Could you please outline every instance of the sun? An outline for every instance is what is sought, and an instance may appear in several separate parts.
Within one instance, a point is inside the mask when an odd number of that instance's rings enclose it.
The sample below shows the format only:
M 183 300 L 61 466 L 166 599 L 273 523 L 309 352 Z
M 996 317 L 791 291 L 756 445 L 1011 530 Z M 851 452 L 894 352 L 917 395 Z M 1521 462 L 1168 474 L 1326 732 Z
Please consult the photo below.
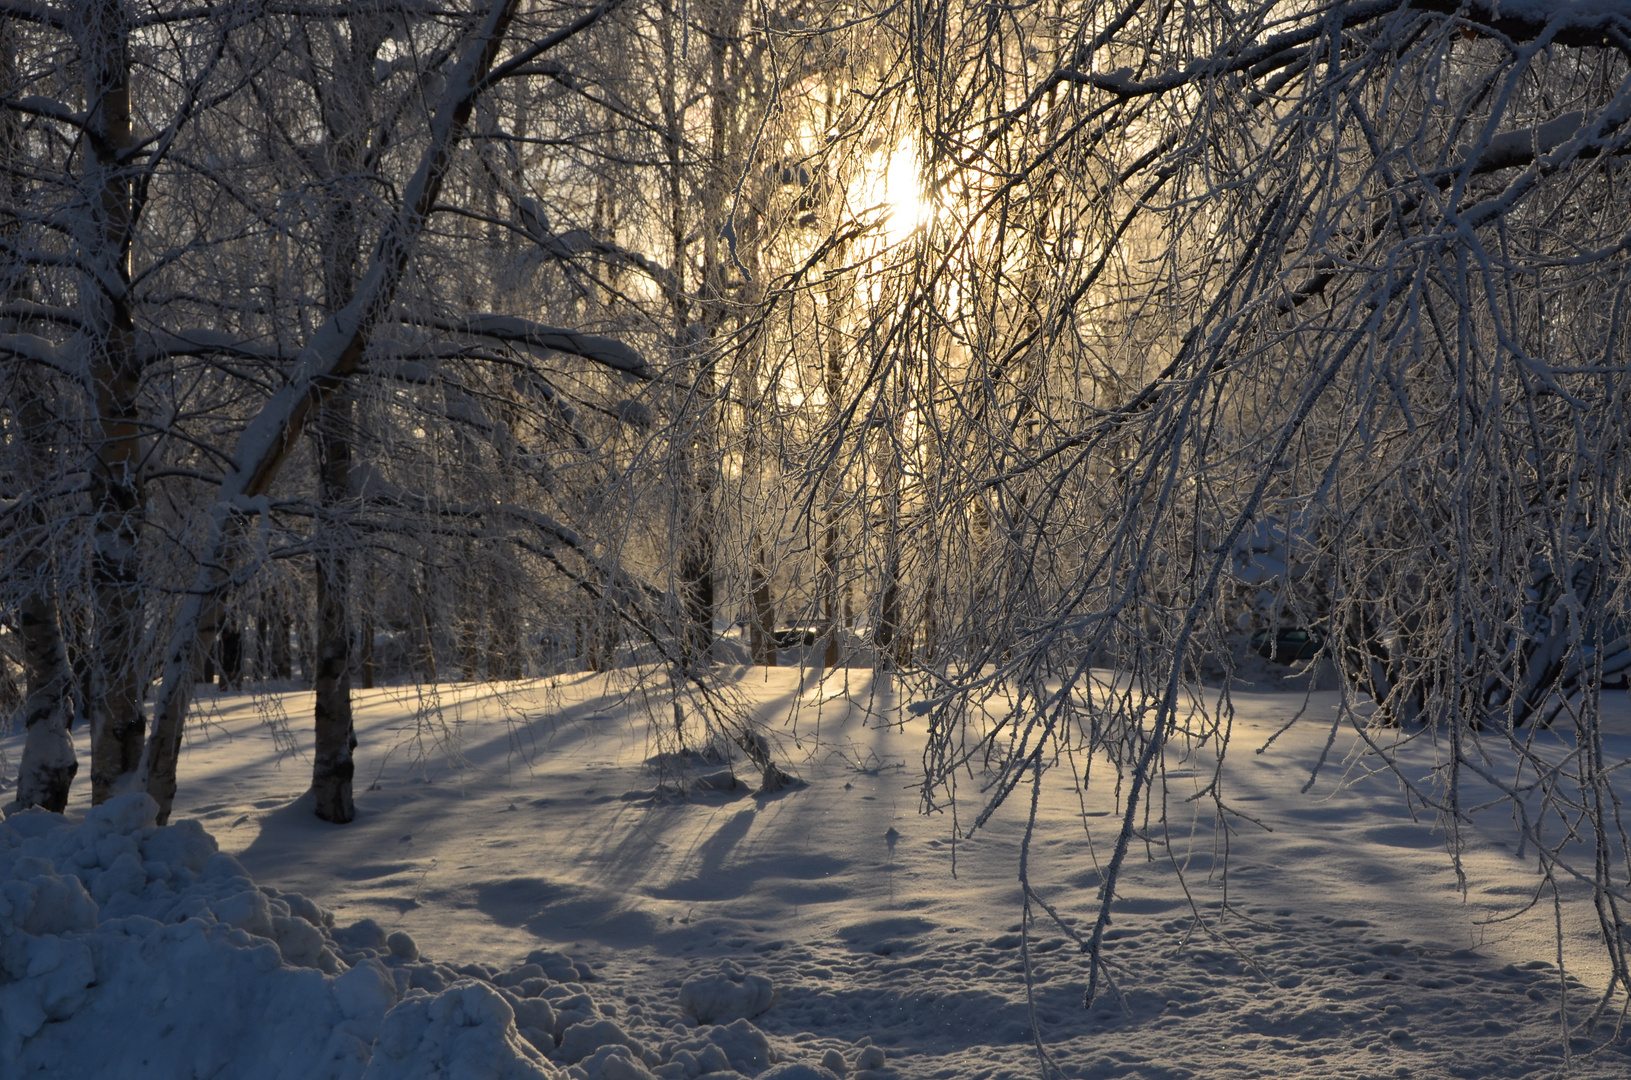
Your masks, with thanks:
M 884 215 L 883 223 L 885 240 L 891 246 L 904 242 L 919 228 L 929 223 L 933 216 L 933 207 L 925 197 L 920 179 L 916 153 L 909 147 L 896 147 L 888 156 L 875 187 L 873 205 L 881 205 Z

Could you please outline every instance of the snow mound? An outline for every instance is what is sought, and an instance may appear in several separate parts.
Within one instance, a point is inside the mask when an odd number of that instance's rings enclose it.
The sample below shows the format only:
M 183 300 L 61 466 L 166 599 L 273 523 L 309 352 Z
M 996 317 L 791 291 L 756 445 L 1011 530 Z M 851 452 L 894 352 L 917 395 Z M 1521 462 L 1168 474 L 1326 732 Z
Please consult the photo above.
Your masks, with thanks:
M 775 1001 L 774 988 L 770 981 L 762 976 L 749 974 L 738 964 L 727 960 L 719 975 L 696 977 L 684 982 L 680 989 L 679 1003 L 682 1010 L 702 1023 L 724 1023 L 739 1019 L 749 1019 L 767 1011 Z
M 550 1078 L 559 1073 L 516 1031 L 514 1010 L 498 990 L 472 980 L 449 979 L 434 965 L 413 965 L 418 950 L 387 948 L 372 923 L 333 933 L 332 917 L 305 898 L 258 887 L 195 821 L 156 828 L 156 806 L 147 795 L 135 793 L 92 808 L 80 825 L 38 810 L 13 815 L 0 826 L 0 1058 L 16 1064 L 7 1075 L 98 1076 L 111 1080 L 226 1075 L 242 1078 L 409 1080 L 420 1077 Z
M 498 992 L 476 980 L 463 980 L 435 997 L 415 997 L 393 1009 L 386 1017 L 364 1080 L 437 1080 L 468 1077 L 475 1080 L 547 1080 L 558 1075 L 537 1050 L 520 1038 L 515 1027 L 513 1009 Z
M 577 1063 L 605 1047 L 623 1046 L 637 1053 L 643 1048 L 633 1039 L 613 1020 L 603 1018 L 584 1021 L 574 1024 L 563 1032 L 558 1055 L 567 1062 Z
M 761 1080 L 838 1080 L 837 1074 L 828 1069 L 803 1063 L 787 1063 L 762 1074 Z
M 690 1029 L 679 1022 L 655 1050 L 584 989 L 591 968 L 555 951 L 537 950 L 508 972 L 475 963 L 456 967 L 423 958 L 413 937 L 366 920 L 337 929 L 332 914 L 302 896 L 258 886 L 195 820 L 156 827 L 156 804 L 136 793 L 91 809 L 81 823 L 35 809 L 0 822 L 0 1055 L 6 1078 L 92 1076 L 109 1080 L 188 1080 L 202 1075 L 245 1080 L 649 1080 L 707 1075 L 763 1076 L 780 1058 L 765 1034 L 745 1019 L 769 1009 L 775 995 L 769 981 L 729 962 L 720 974 L 690 981 L 680 989 L 685 1010 L 718 1026 Z M 832 1072 L 803 1065 L 785 1080 Z
M 745 1019 L 738 1019 L 728 1024 L 699 1029 L 694 1036 L 681 1041 L 663 1045 L 660 1057 L 667 1063 L 656 1070 L 661 1076 L 684 1077 L 734 1072 L 756 1077 L 779 1060 L 780 1056 L 762 1031 Z M 675 1065 L 684 1067 L 676 1071 Z
M 568 1075 L 574 1080 L 654 1080 L 654 1074 L 644 1067 L 643 1063 L 635 1058 L 629 1048 L 620 1044 L 603 1046 L 586 1058 L 568 1069 Z

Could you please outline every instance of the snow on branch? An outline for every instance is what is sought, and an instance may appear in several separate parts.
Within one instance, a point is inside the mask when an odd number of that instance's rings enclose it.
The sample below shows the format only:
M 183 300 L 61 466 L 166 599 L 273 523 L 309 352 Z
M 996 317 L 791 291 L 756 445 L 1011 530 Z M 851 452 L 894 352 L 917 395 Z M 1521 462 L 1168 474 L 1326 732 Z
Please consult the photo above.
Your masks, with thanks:
M 83 127 L 89 120 L 85 113 L 75 111 L 65 103 L 39 95 L 27 95 L 19 98 L 10 99 L 4 102 L 5 107 L 27 114 L 41 117 L 76 127 Z
M 16 358 L 46 365 L 64 374 L 74 374 L 73 350 L 67 346 L 36 335 L 24 333 L 0 334 L 0 354 L 9 355 Z
M 174 332 L 156 331 L 148 335 L 144 352 L 149 360 L 163 357 L 186 356 L 229 356 L 271 363 L 284 363 L 290 359 L 289 355 L 277 347 L 259 344 L 239 334 L 205 328 L 190 328 Z
M 16 320 L 20 322 L 43 322 L 54 323 L 79 329 L 83 327 L 84 319 L 78 311 L 72 308 L 55 305 L 50 305 L 24 299 L 17 299 L 0 305 L 0 319 Z
M 655 375 L 643 358 L 632 348 L 616 339 L 587 334 L 574 330 L 546 325 L 518 317 L 494 314 L 478 314 L 459 319 L 420 318 L 413 321 L 418 325 L 507 344 L 518 344 L 575 355 L 641 380 L 652 380 Z
M 1631 32 L 1631 5 L 1621 0 L 1449 0 L 1409 0 L 1408 8 L 1456 17 L 1473 26 L 1486 28 L 1513 42 L 1528 42 L 1546 36 L 1559 44 L 1575 47 L 1604 47 L 1624 50 L 1628 46 L 1627 34 Z

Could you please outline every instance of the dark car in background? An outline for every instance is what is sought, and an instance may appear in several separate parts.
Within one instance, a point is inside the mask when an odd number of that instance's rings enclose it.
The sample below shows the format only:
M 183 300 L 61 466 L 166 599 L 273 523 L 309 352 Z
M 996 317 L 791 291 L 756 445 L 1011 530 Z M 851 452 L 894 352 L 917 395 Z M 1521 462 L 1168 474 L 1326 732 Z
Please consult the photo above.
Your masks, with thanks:
M 820 628 L 812 625 L 803 626 L 789 626 L 776 629 L 772 633 L 772 638 L 778 648 L 792 648 L 800 646 L 813 646 L 820 635 Z

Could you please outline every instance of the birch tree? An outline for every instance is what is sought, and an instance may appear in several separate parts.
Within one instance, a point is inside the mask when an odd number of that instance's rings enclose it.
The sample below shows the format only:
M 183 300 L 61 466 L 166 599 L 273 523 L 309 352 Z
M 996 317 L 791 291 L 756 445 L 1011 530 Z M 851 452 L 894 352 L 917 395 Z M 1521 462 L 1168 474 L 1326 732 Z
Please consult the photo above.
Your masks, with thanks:
M 79 765 L 68 732 L 74 714 L 71 677 L 60 627 L 55 577 L 49 546 L 54 504 L 48 493 L 64 484 L 53 451 L 53 411 L 43 390 L 48 381 L 41 372 L 18 366 L 6 368 L 7 459 L 6 528 L 14 534 L 8 549 L 16 554 L 5 567 L 4 580 L 17 585 L 6 599 L 15 605 L 14 628 L 22 646 L 25 681 L 23 711 L 28 743 L 13 805 L 20 808 L 36 805 L 60 811 Z M 0 114 L 0 164 L 4 170 L 5 198 L 0 213 L 0 242 L 15 251 L 24 230 L 21 218 L 30 191 L 24 118 L 9 110 Z M 6 334 L 20 333 L 29 300 L 29 282 L 14 259 L 7 259 L 0 294 L 4 315 L 0 327 Z M 15 55 L 20 40 L 11 19 L 0 17 L 0 92 L 9 97 L 19 92 Z
M 197 111 L 199 90 L 212 68 L 210 42 L 220 40 L 193 15 L 174 16 L 172 30 L 198 52 L 174 66 L 155 65 L 157 90 L 144 96 L 132 86 L 133 36 L 144 24 L 123 3 L 109 3 L 54 6 L 7 5 L 8 83 L 4 104 L 10 188 L 5 242 L 7 325 L 2 347 L 13 374 L 12 420 L 22 441 L 57 459 L 56 478 L 22 493 L 7 513 L 36 524 L 11 533 L 24 564 L 54 565 L 59 582 L 82 573 L 88 592 L 89 640 L 85 704 L 93 735 L 92 785 L 98 799 L 107 797 L 116 778 L 138 762 L 145 721 L 141 706 L 146 685 L 144 532 L 153 427 L 144 415 L 154 349 L 144 348 L 136 328 L 143 290 L 132 259 L 144 218 L 152 209 L 154 179 Z M 88 500 L 88 532 L 80 548 L 64 514 L 74 492 Z M 25 748 L 24 774 L 40 775 L 43 742 Z M 167 13 L 148 13 L 146 27 L 173 20 Z M 44 617 L 29 620 L 38 629 L 55 621 Z

